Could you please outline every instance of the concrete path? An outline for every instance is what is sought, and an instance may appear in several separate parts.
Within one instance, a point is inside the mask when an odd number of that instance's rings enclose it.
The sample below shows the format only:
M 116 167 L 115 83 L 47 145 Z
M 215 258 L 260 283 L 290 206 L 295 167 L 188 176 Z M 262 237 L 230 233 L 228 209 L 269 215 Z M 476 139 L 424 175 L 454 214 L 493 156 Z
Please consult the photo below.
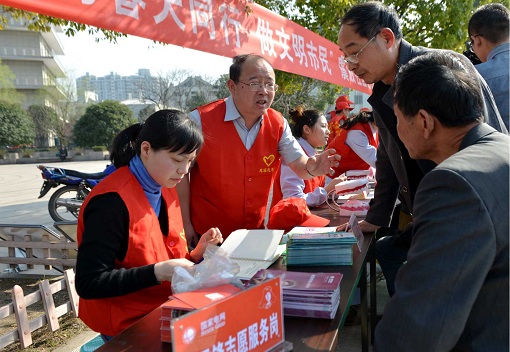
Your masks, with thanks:
M 38 164 L 9 164 L 5 165 L 0 165 L 0 223 L 5 224 L 35 224 L 53 226 L 53 221 L 49 214 L 47 207 L 49 199 L 56 188 L 51 190 L 43 198 L 38 199 L 43 182 L 41 175 L 41 171 L 35 166 Z M 98 172 L 103 171 L 109 161 L 101 160 L 99 161 L 69 162 L 59 162 L 45 165 L 65 168 L 85 172 Z
M 52 194 L 57 188 L 50 190 L 43 198 L 38 199 L 43 182 L 41 171 L 37 168 L 37 164 L 7 164 L 5 165 L 0 165 L 0 224 L 44 225 L 59 233 L 53 226 L 54 221 L 50 216 L 48 210 L 48 202 Z M 69 162 L 57 162 L 45 166 L 52 166 L 92 173 L 103 171 L 109 161 L 99 160 L 101 161 Z M 44 270 L 43 266 L 35 266 L 35 268 L 27 271 L 27 274 L 38 275 L 60 275 L 61 273 L 55 270 L 51 271 Z M 8 270 L 9 266 L 5 264 L 0 264 L 0 273 L 4 273 Z M 7 248 L 0 248 L 0 256 L 6 256 Z
M 50 190 L 42 199 L 38 198 L 43 181 L 40 170 L 36 168 L 36 164 L 8 164 L 4 165 L 0 165 L 0 224 L 28 224 L 45 225 L 51 229 L 56 230 L 53 226 L 54 221 L 50 216 L 47 208 L 48 202 L 54 190 Z M 85 172 L 101 172 L 106 166 L 109 161 L 102 160 L 98 161 L 70 162 L 59 162 L 46 165 L 60 167 Z M 55 350 L 55 352 L 78 352 L 83 344 L 97 336 L 96 332 L 90 330 L 86 330 L 68 341 L 66 345 Z M 5 264 L 0 270 L 0 276 L 8 277 L 11 276 L 55 275 L 61 275 L 61 273 L 56 271 L 45 271 L 42 266 L 37 266 L 33 269 L 16 273 L 9 273 L 8 270 L 3 271 L 9 267 Z M 3 257 L 5 253 L 0 253 Z

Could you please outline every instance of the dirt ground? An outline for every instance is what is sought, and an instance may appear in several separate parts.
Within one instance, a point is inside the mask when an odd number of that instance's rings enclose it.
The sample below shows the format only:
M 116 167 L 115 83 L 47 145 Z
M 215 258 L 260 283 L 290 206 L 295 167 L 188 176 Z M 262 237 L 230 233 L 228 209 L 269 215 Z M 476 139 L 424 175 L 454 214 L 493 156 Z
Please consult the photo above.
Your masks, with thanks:
M 88 329 L 85 324 L 78 319 L 73 317 L 71 312 L 59 318 L 59 322 L 60 328 L 54 332 L 49 331 L 46 327 L 42 327 L 32 333 L 33 344 L 22 350 L 19 342 L 11 344 L 4 348 L 1 352 L 12 352 L 16 351 L 31 352 L 48 352 L 66 344 L 67 341 L 81 332 Z M 39 289 L 38 284 L 43 278 L 21 278 L 17 277 L 0 277 L 0 308 L 12 302 L 11 295 L 11 291 L 14 285 L 19 285 L 23 290 L 24 296 Z M 17 327 L 14 314 L 10 316 L 0 320 L 0 336 Z M 44 309 L 41 301 L 27 307 L 29 319 L 35 318 L 44 314 Z M 55 305 L 58 306 L 69 300 L 66 290 L 54 294 Z M 60 280 L 64 276 L 48 278 L 50 283 Z

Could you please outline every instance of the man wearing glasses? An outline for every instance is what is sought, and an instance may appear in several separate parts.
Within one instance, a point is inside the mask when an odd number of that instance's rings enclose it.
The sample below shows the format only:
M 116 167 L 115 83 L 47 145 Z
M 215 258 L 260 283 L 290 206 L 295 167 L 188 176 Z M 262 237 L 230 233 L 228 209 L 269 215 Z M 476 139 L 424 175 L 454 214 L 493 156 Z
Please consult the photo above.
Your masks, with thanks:
M 367 2 L 352 7 L 342 19 L 338 37 L 339 48 L 344 54 L 344 60 L 351 71 L 368 84 L 374 84 L 372 94 L 368 100 L 373 109 L 375 121 L 379 131 L 379 142 L 376 165 L 376 186 L 373 200 L 365 220 L 359 223 L 364 232 L 374 232 L 380 228 L 389 226 L 396 203 L 398 198 L 406 210 L 412 215 L 414 196 L 423 175 L 435 167 L 435 163 L 429 160 L 412 160 L 407 150 L 398 136 L 396 128 L 397 122 L 393 107 L 393 83 L 400 66 L 405 64 L 415 57 L 434 50 L 413 46 L 402 38 L 401 23 L 395 11 L 380 2 Z M 383 237 L 376 243 L 376 255 L 385 276 L 389 295 L 395 293 L 394 282 L 396 273 L 406 260 L 411 238 L 412 227 L 407 226 L 405 231 L 394 236 Z M 485 82 L 480 78 L 479 80 L 484 89 L 485 106 L 486 108 L 485 121 L 499 131 L 507 132 Z M 466 65 L 472 65 L 466 57 Z
M 509 34 L 510 12 L 503 4 L 495 3 L 491 3 L 482 6 L 475 11 L 470 20 L 468 26 L 468 31 L 470 38 L 470 48 L 483 63 L 474 66 L 486 81 L 490 88 L 493 95 L 502 118 L 508 130 L 509 127 L 509 71 L 510 51 Z
M 279 167 L 281 158 L 300 178 L 307 179 L 332 172 L 331 167 L 338 165 L 339 156 L 331 149 L 309 158 L 292 135 L 287 120 L 278 112 L 270 108 L 278 87 L 275 81 L 275 73 L 270 64 L 261 56 L 250 54 L 236 56 L 230 68 L 228 86 L 231 96 L 197 108 L 189 114 L 201 127 L 204 134 L 204 144 L 189 174 L 189 179 L 185 177 L 181 183 L 177 186 L 180 198 L 185 230 L 189 245 L 193 246 L 198 236 L 206 231 L 210 223 L 219 228 L 225 239 L 233 230 L 263 228 L 270 189 Z

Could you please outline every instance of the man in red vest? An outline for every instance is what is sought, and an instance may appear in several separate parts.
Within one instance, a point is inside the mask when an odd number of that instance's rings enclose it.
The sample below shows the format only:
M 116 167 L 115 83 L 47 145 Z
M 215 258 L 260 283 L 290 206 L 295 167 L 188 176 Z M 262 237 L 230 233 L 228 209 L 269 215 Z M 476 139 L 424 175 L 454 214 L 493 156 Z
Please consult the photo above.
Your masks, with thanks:
M 255 229 L 264 227 L 264 221 L 270 190 L 281 160 L 285 161 L 299 177 L 306 179 L 332 172 L 331 167 L 337 165 L 340 158 L 332 149 L 308 158 L 294 138 L 287 121 L 280 113 L 270 108 L 278 87 L 275 81 L 275 73 L 270 64 L 261 56 L 249 54 L 236 56 L 230 68 L 227 86 L 232 96 L 199 107 L 190 114 L 191 118 L 197 122 L 204 134 L 204 144 L 189 174 L 189 179 L 185 178 L 178 186 L 184 223 L 188 245 L 193 246 L 199 236 L 210 228 L 209 224 L 213 224 L 220 229 L 225 238 L 236 229 Z
M 328 145 L 332 142 L 335 137 L 340 134 L 340 127 L 343 123 L 348 118 L 349 114 L 353 109 L 350 105 L 355 103 L 348 99 L 348 95 L 342 95 L 337 98 L 335 105 L 335 109 L 329 113 L 331 117 L 328 124 L 328 128 L 330 132 L 328 139 Z

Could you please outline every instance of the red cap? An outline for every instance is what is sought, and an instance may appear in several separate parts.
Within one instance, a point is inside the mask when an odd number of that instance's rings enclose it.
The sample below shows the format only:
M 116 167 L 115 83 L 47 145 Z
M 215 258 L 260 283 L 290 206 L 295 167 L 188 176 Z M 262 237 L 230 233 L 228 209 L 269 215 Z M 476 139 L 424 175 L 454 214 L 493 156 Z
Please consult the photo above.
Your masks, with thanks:
M 313 214 L 310 211 L 304 198 L 287 198 L 281 200 L 271 209 L 267 226 L 268 229 L 284 229 L 286 233 L 296 226 L 310 227 L 322 227 L 327 226 L 330 222 L 330 220 Z
M 335 106 L 336 108 L 336 110 L 341 110 L 346 109 L 353 110 L 354 108 L 349 105 L 353 104 L 355 103 L 349 100 L 347 95 L 342 95 L 337 98 Z
M 361 112 L 371 112 L 371 110 L 369 108 L 365 107 L 362 108 L 358 111 Z

